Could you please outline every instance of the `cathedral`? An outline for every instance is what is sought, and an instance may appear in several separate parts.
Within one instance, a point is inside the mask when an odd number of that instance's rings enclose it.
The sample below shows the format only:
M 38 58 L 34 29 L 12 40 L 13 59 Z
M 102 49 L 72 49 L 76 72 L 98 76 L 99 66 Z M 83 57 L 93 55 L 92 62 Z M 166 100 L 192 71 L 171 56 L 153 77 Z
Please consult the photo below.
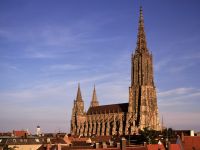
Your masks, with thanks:
M 158 111 L 156 89 L 154 82 L 153 71 L 153 60 L 152 55 L 149 51 L 147 47 L 146 37 L 144 29 L 144 21 L 142 9 L 140 6 L 140 11 L 138 31 L 137 40 L 137 45 L 135 51 L 131 56 L 131 83 L 129 89 L 129 98 L 128 103 L 122 103 L 106 105 L 99 105 L 99 103 L 96 94 L 96 90 L 94 86 L 92 98 L 89 109 L 85 113 L 84 108 L 84 102 L 82 98 L 81 93 L 80 85 L 78 85 L 78 89 L 76 98 L 73 106 L 71 120 L 71 134 L 81 136 L 90 136 L 95 135 L 99 136 L 122 135 L 131 135 L 136 133 L 146 127 L 156 130 L 160 130 L 160 125 Z

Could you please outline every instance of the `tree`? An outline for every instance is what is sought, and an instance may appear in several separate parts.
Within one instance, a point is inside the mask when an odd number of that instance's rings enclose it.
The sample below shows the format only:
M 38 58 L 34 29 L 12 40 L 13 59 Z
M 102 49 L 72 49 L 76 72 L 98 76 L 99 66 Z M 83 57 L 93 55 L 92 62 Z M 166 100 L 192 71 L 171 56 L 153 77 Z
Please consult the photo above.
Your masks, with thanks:
M 149 144 L 153 144 L 157 143 L 156 139 L 158 136 L 158 132 L 155 130 L 151 129 L 147 127 L 143 128 L 145 129 L 139 131 L 139 134 L 140 132 L 142 139 L 143 137 L 143 141 L 149 143 Z

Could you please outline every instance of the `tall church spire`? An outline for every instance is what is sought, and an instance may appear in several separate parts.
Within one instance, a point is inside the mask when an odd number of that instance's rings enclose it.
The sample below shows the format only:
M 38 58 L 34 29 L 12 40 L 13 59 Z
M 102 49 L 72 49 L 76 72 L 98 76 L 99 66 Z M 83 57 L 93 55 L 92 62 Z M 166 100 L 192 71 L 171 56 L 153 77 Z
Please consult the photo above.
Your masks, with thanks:
M 80 121 L 77 121 L 77 118 L 81 118 L 84 117 L 85 114 L 84 109 L 84 102 L 81 95 L 80 84 L 78 84 L 77 96 L 75 102 L 74 100 L 74 105 L 72 110 L 72 114 L 71 123 L 72 124 L 71 129 L 71 133 L 72 135 L 77 134 L 79 134 L 80 130 Z M 78 125 L 79 126 L 78 131 L 76 125 Z
M 140 7 L 140 11 L 139 22 L 137 40 L 137 44 L 136 49 L 134 54 L 132 54 L 132 72 L 131 70 L 132 85 L 154 85 L 153 76 L 153 69 L 152 56 L 149 52 L 147 48 L 146 35 L 144 29 L 144 19 L 142 9 L 142 7 Z M 142 55 L 137 55 L 140 54 Z
M 142 8 L 141 6 L 140 9 L 139 24 L 138 28 L 137 43 L 136 52 L 142 53 L 148 51 L 147 46 L 146 37 L 144 29 L 144 20 Z
M 76 101 L 83 101 L 82 98 L 80 87 L 80 82 L 78 85 L 78 89 L 77 94 Z
M 90 107 L 94 107 L 99 106 L 99 102 L 98 102 L 96 93 L 95 84 L 94 86 L 92 98 L 92 100 L 90 106 Z
M 153 70 L 153 58 L 152 54 L 150 54 L 147 48 L 146 35 L 145 36 L 144 25 L 144 20 L 143 16 L 142 7 L 140 7 L 139 26 L 138 28 L 137 43 L 136 49 L 134 54 L 132 54 L 131 75 L 131 86 L 129 89 L 129 107 L 128 109 L 130 113 L 134 113 L 135 120 L 135 124 L 137 128 L 142 129 L 146 127 L 150 127 L 151 129 L 158 130 L 160 129 L 158 111 L 157 101 L 156 90 L 154 83 Z

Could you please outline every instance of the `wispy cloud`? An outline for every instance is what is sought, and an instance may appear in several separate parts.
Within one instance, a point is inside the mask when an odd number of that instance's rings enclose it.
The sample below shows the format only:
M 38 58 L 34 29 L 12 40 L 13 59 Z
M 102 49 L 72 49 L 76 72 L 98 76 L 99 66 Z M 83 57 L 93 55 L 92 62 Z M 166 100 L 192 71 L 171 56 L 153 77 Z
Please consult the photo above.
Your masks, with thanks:
M 170 90 L 166 91 L 160 92 L 159 91 L 158 96 L 161 102 L 161 105 L 175 105 L 173 106 L 177 105 L 178 106 L 182 104 L 189 103 L 193 103 L 199 99 L 200 95 L 200 89 L 192 88 L 177 88 L 175 89 Z
M 96 76 L 92 75 L 84 78 L 76 79 L 73 81 L 69 81 L 68 83 L 69 85 L 76 84 L 79 82 L 79 83 L 83 83 L 84 84 L 89 82 L 90 83 L 95 84 L 95 82 L 99 82 L 100 80 L 107 79 L 111 79 L 115 73 L 106 73 L 108 74 L 94 75 Z
M 64 70 L 62 71 L 69 70 L 74 70 L 82 68 L 84 66 L 79 65 L 65 64 L 58 64 L 54 65 L 49 66 L 49 68 L 48 69 L 52 71 L 61 71 Z
M 190 59 L 194 60 L 195 59 L 199 59 L 200 57 L 200 51 L 199 53 L 200 49 L 200 47 L 198 51 L 198 52 L 188 54 L 184 56 L 182 56 L 182 59 Z
M 26 47 L 24 55 L 19 58 L 24 58 L 39 59 L 50 59 L 57 58 L 62 55 L 56 54 L 55 53 L 51 51 L 52 52 L 45 50 L 41 50 L 40 48 L 36 47 L 34 48 L 31 49 L 33 50 L 27 50 L 27 49 Z
M 74 100 L 70 96 L 73 91 L 70 90 L 72 89 L 63 84 L 59 85 L 41 84 L 43 85 L 38 85 L 34 87 L 25 89 L 18 89 L 10 91 L 1 91 L 0 94 L 1 99 L 0 112 L 0 120 L 2 121 L 0 125 L 1 130 L 9 130 L 27 128 L 31 129 L 31 131 L 34 131 L 34 126 L 41 125 L 44 131 L 48 132 L 49 129 L 54 129 L 51 131 L 55 131 L 55 127 L 59 127 L 63 132 L 63 128 L 67 130 L 66 126 L 66 122 L 67 114 L 71 114 L 72 100 Z M 57 122 L 56 124 L 52 122 Z M 9 122 L 12 122 L 10 125 Z M 45 127 L 48 125 L 48 128 Z
M 154 67 L 155 71 L 159 71 L 163 69 L 170 61 L 170 58 L 166 58 L 164 59 L 163 59 L 159 61 L 156 63 L 155 63 Z
M 172 97 L 179 95 L 183 95 L 188 94 L 192 92 L 193 94 L 194 90 L 196 92 L 197 91 L 199 91 L 193 88 L 177 88 L 175 89 L 170 90 L 166 91 L 160 92 L 157 94 L 161 97 L 165 97 L 174 96 Z
M 9 31 L 4 29 L 0 29 L 0 37 L 7 38 L 11 38 L 12 35 L 10 31 L 9 33 Z
M 77 89 L 77 82 L 78 84 L 77 78 L 73 80 L 64 80 L 61 82 L 46 82 L 38 83 L 31 87 L 27 88 L 11 90 L 3 91 L 0 92 L 1 101 L 0 110 L 0 119 L 7 123 L 12 121 L 17 116 L 18 121 L 26 122 L 22 124 L 19 122 L 14 125 L 11 123 L 10 125 L 6 125 L 7 130 L 19 128 L 19 129 L 23 128 L 30 127 L 31 131 L 34 131 L 33 124 L 39 125 L 45 127 L 46 123 L 55 121 L 59 124 L 58 128 L 61 128 L 61 130 L 69 128 L 66 125 L 67 122 L 69 124 L 71 114 L 71 110 L 73 103 L 73 99 L 75 98 Z M 91 98 L 91 94 L 93 86 L 93 83 L 97 83 L 96 85 L 98 90 L 98 94 L 106 96 L 112 94 L 104 90 L 110 90 L 117 91 L 117 93 L 120 93 L 120 86 L 115 85 L 111 86 L 111 81 L 107 86 L 109 87 L 102 86 L 104 85 L 98 84 L 103 80 L 111 80 L 117 74 L 103 74 L 101 75 L 96 75 L 88 77 L 83 77 L 78 81 L 81 83 L 82 93 L 85 103 L 86 109 L 90 102 Z M 55 129 L 56 125 L 53 123 L 50 125 L 48 125 L 48 130 Z M 0 124 L 1 129 L 5 129 L 5 124 Z M 102 105 L 105 101 L 101 99 Z M 55 69 L 59 68 L 58 65 Z M 12 115 L 15 114 L 15 117 Z
M 169 109 L 171 113 L 187 113 L 189 114 L 194 113 L 199 114 L 200 112 L 198 107 L 200 104 L 199 100 L 200 96 L 200 91 L 199 89 L 191 88 L 176 88 L 176 89 L 160 92 L 158 94 L 159 107 L 161 112 L 164 113 L 168 112 Z M 178 116 L 177 119 L 178 120 L 181 122 L 181 121 Z M 170 118 L 170 116 L 167 117 Z M 173 115 L 172 116 L 173 118 Z M 173 122 L 172 123 L 173 125 Z
M 54 100 L 62 99 L 60 100 L 66 99 L 67 95 L 66 93 L 70 94 L 67 96 L 72 96 L 73 98 L 73 94 L 70 92 L 75 93 L 76 91 L 77 90 L 73 91 L 73 89 L 75 86 L 76 88 L 79 81 L 82 85 L 84 84 L 88 84 L 92 86 L 96 82 L 98 82 L 105 79 L 109 79 L 113 77 L 114 74 L 102 74 L 102 75 L 85 77 L 80 78 L 80 80 L 75 79 L 73 80 L 66 80 L 58 81 L 56 79 L 54 83 L 53 80 L 44 82 L 43 80 L 40 82 L 35 83 L 33 86 L 20 89 L 3 91 L 0 91 L 1 102 L 10 104 L 13 103 L 13 104 L 16 103 L 17 104 L 27 102 L 27 103 L 32 102 L 37 102 L 41 100 L 43 100 L 40 102 L 44 102 L 44 99 L 52 101 L 50 100 L 56 101 Z
M 61 87 L 57 86 L 48 85 L 49 84 L 45 85 L 39 86 L 38 85 L 31 88 L 23 89 L 20 90 L 20 89 L 12 91 L 5 91 L 0 93 L 1 101 L 6 103 L 11 102 L 21 103 L 26 102 L 31 102 L 38 101 L 40 99 L 48 99 L 48 98 L 52 99 L 52 97 L 56 98 L 60 97 L 58 95 L 62 96 L 65 95 L 64 88 L 65 87 L 59 86 Z
M 188 63 L 186 63 L 173 66 L 169 68 L 169 72 L 172 73 L 180 73 L 186 70 L 190 67 L 194 66 L 195 64 L 192 62 Z
M 20 70 L 16 65 L 8 63 L 0 63 L 0 68 L 6 70 L 4 69 L 8 70 L 6 69 L 10 70 L 19 71 Z
M 98 38 L 95 33 L 100 29 L 101 29 L 104 23 L 99 23 L 94 26 L 94 22 L 92 20 L 84 21 L 84 26 L 82 21 L 75 21 L 74 24 L 76 25 L 64 25 L 66 26 L 58 25 L 45 25 L 34 27 L 26 28 L 11 28 L 5 27 L 0 30 L 0 34 L 1 38 L 10 43 L 19 43 L 24 46 L 16 50 L 19 51 L 23 51 L 21 56 L 19 55 L 15 56 L 16 59 L 18 57 L 23 58 L 35 58 L 46 59 L 50 58 L 61 57 L 65 54 L 71 52 L 75 53 L 75 52 L 84 50 L 85 51 L 91 50 L 90 45 L 101 43 L 105 43 L 117 41 L 122 37 L 118 36 L 104 37 L 99 36 Z
M 165 124 L 165 126 L 170 127 L 177 129 L 193 129 L 198 130 L 198 126 L 200 125 L 199 119 L 200 109 L 199 111 L 200 100 L 199 102 L 200 94 L 200 89 L 183 87 L 181 88 L 176 88 L 171 90 L 160 92 L 158 94 L 158 101 L 160 113 L 164 116 Z

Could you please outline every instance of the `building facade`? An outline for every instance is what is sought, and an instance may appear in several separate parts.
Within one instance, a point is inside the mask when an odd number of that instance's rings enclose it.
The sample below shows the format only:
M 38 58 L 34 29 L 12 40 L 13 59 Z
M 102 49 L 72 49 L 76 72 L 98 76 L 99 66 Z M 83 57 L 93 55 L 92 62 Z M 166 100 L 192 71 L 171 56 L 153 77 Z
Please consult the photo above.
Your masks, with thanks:
M 144 20 L 143 15 L 142 8 L 140 8 L 139 25 L 138 27 L 137 44 L 135 51 L 131 57 L 131 84 L 129 88 L 129 98 L 128 103 L 123 103 L 107 105 L 100 105 L 97 99 L 95 86 L 94 89 L 90 106 L 87 112 L 84 111 L 84 102 L 81 95 L 80 84 L 78 87 L 77 96 L 74 101 L 74 105 L 72 110 L 71 125 L 71 135 L 90 136 L 94 134 L 98 136 L 121 135 L 127 135 L 136 133 L 140 129 L 147 127 L 156 130 L 160 130 L 160 127 L 157 102 L 156 89 L 154 84 L 153 69 L 153 60 L 152 55 L 149 51 L 147 47 L 146 37 L 144 29 Z

